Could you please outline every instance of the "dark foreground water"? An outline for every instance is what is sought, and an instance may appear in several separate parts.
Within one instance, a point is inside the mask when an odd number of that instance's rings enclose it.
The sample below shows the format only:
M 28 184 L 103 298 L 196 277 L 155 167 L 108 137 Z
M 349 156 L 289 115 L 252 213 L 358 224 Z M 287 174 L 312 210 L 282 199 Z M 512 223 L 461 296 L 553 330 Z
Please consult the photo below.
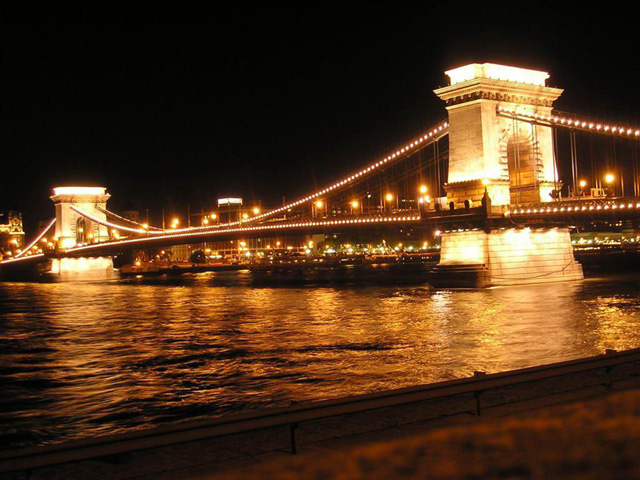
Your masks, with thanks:
M 640 346 L 640 277 L 593 279 L 578 283 L 468 291 L 433 291 L 426 285 L 343 284 L 336 285 L 300 283 L 272 284 L 255 283 L 247 271 L 166 278 L 35 283 L 0 283 L 0 447 L 47 443 L 137 429 L 209 415 L 343 396 L 467 376 L 475 370 L 494 372 L 602 353 L 605 348 L 624 349 Z

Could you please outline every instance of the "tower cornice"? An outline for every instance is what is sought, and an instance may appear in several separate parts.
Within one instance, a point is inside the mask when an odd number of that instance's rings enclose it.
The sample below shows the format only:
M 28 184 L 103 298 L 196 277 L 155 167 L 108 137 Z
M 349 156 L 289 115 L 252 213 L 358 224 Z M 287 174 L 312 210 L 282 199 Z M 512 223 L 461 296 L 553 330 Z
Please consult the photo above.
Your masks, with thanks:
M 545 107 L 551 107 L 553 103 L 563 93 L 563 89 L 552 87 L 500 80 L 489 78 L 476 78 L 434 90 L 435 94 L 439 96 L 445 103 L 447 108 L 476 100 L 488 100 Z

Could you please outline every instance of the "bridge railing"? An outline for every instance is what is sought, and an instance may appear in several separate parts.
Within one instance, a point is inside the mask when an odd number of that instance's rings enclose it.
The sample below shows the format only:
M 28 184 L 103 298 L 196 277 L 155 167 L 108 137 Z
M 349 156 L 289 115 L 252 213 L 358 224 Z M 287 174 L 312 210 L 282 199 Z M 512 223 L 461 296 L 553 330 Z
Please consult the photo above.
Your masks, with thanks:
M 479 417 L 483 412 L 482 395 L 487 391 L 587 372 L 600 370 L 603 374 L 602 385 L 608 389 L 612 388 L 614 379 L 613 371 L 621 366 L 640 362 L 640 348 L 621 352 L 609 350 L 603 355 L 492 374 L 477 372 L 471 377 L 394 390 L 298 405 L 185 423 L 93 439 L 73 441 L 61 444 L 0 452 L 0 472 L 18 471 L 175 444 L 278 427 L 290 427 L 291 453 L 297 453 L 296 429 L 302 423 L 362 412 L 377 410 L 431 400 L 469 394 L 473 402 L 469 410 Z M 552 393 L 547 391 L 542 396 Z

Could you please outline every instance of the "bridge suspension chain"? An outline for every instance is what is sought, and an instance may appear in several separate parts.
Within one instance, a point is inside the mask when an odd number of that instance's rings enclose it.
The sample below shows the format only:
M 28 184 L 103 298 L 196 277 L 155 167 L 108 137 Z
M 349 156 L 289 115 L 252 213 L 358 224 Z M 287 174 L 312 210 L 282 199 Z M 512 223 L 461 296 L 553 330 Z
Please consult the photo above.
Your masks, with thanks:
M 116 218 L 120 221 L 134 225 L 140 228 L 151 230 L 155 230 L 157 231 L 162 230 L 161 228 L 148 225 L 146 229 L 144 224 L 142 224 L 133 220 L 123 217 L 109 210 L 103 208 L 96 204 L 95 208 L 99 211 L 109 216 Z
M 615 136 L 621 138 L 626 138 L 640 140 L 640 128 L 627 127 L 616 125 L 611 125 L 605 122 L 601 122 L 594 120 L 582 120 L 571 114 L 563 114 L 559 112 L 554 112 L 550 115 L 546 115 L 521 111 L 517 109 L 500 106 L 498 108 L 498 114 L 513 116 L 518 117 L 521 121 L 536 122 L 542 125 L 570 128 L 595 133 Z
M 15 259 L 19 258 L 23 256 L 40 241 L 53 226 L 56 222 L 55 218 L 50 221 L 50 222 L 32 242 L 20 252 L 13 257 Z

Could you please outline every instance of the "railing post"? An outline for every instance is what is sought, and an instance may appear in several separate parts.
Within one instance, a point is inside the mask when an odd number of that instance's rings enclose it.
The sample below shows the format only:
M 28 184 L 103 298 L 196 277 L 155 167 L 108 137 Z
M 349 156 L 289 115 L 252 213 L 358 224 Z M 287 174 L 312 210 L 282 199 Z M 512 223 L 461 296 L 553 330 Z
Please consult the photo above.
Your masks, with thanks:
M 613 385 L 613 372 L 614 366 L 607 366 L 606 368 L 605 366 L 606 380 L 605 387 L 607 390 L 611 390 Z M 616 350 L 612 349 L 606 349 L 605 351 L 605 355 L 609 356 L 610 355 L 614 355 L 618 353 Z
M 474 390 L 475 408 L 475 412 L 477 417 L 481 417 L 481 398 L 482 390 L 476 390 L 475 392 Z M 474 371 L 473 377 L 476 378 L 482 377 L 486 376 L 486 372 L 480 371 Z
M 612 388 L 613 381 L 613 377 L 612 373 L 614 368 L 613 366 L 609 366 L 605 368 L 607 378 L 605 386 L 607 390 L 611 390 Z
M 293 454 L 297 454 L 296 432 L 298 425 L 297 423 L 293 423 L 291 424 L 290 425 L 290 433 L 291 453 Z

